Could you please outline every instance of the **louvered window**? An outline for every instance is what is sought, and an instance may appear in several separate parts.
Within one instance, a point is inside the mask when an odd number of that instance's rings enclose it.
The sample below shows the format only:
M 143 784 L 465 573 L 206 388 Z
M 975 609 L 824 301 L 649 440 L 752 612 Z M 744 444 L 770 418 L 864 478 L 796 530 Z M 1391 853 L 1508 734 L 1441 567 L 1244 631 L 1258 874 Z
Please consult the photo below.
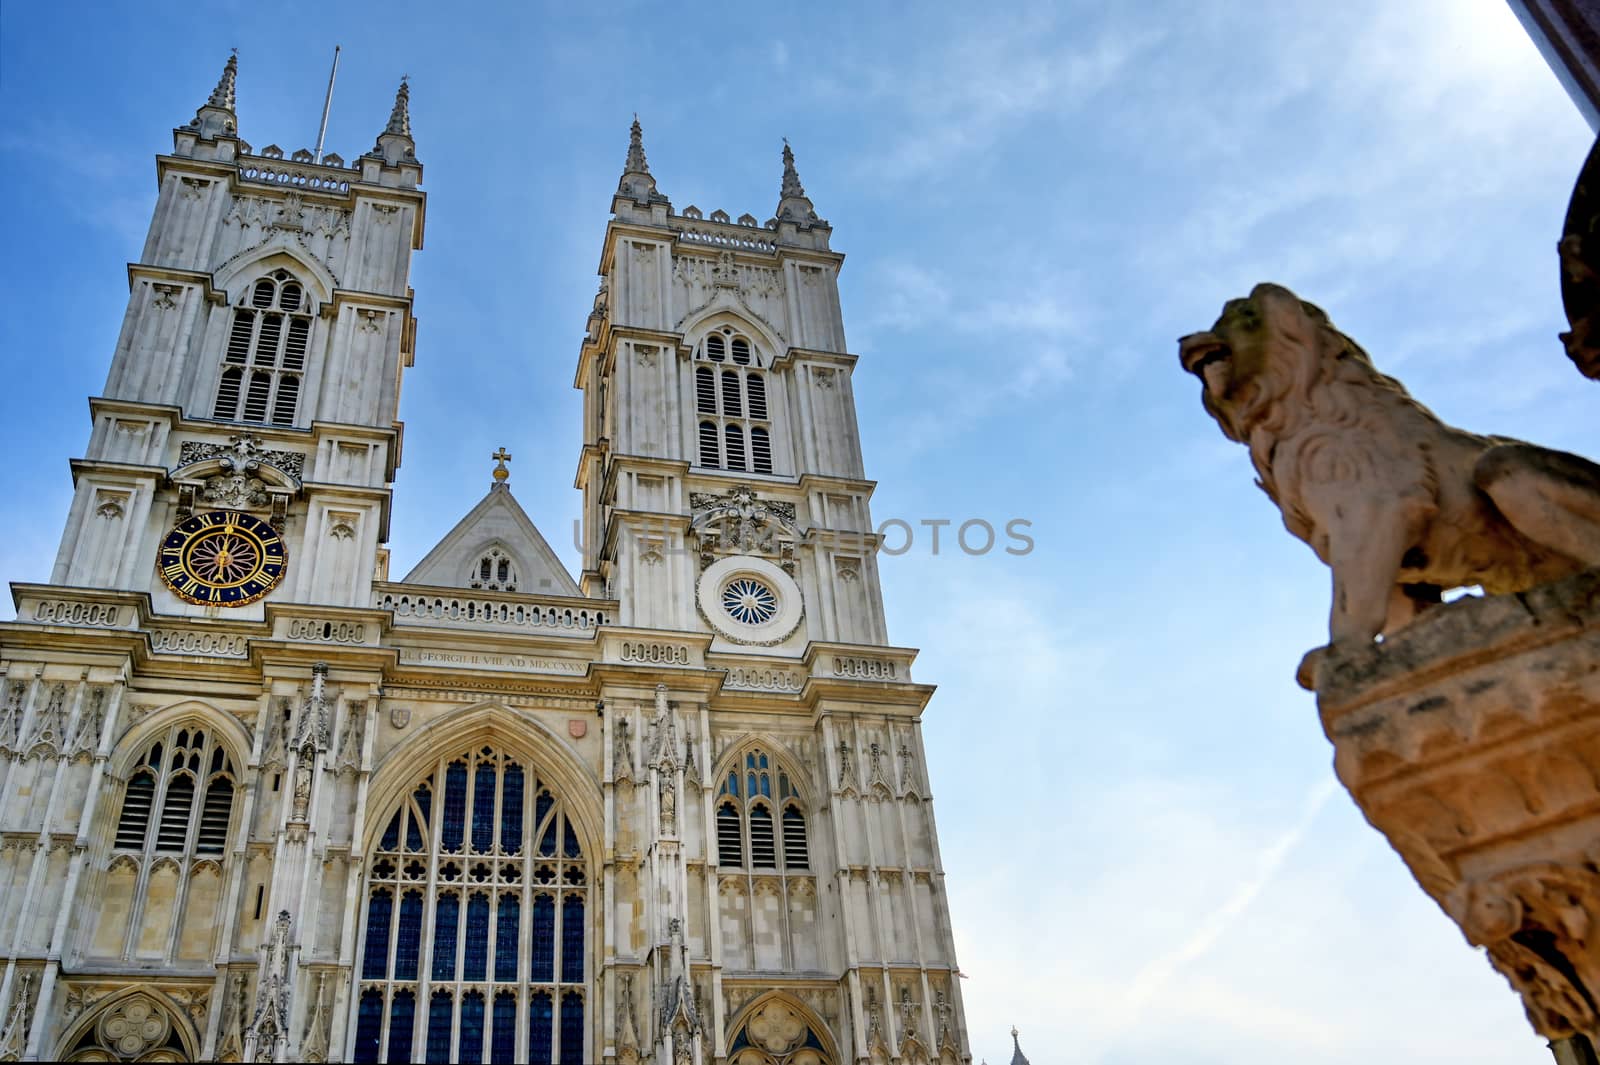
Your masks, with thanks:
M 277 392 L 274 398 L 273 415 L 273 424 L 284 425 L 292 423 L 297 402 L 299 386 L 299 378 L 292 375 L 283 375 L 279 380 Z
M 181 853 L 186 849 L 188 832 L 193 806 L 195 787 L 193 777 L 186 772 L 180 771 L 169 779 L 161 809 L 156 845 L 157 851 Z
M 264 371 L 257 370 L 251 375 L 247 395 L 246 395 L 242 420 L 250 422 L 265 422 L 273 375 Z
M 707 367 L 696 368 L 696 393 L 697 411 L 702 414 L 710 414 L 715 415 L 717 411 L 714 371 Z
M 302 372 L 307 362 L 313 318 L 303 286 L 283 269 L 258 280 L 249 290 L 248 305 L 235 309 L 228 338 L 212 416 L 216 419 L 288 426 L 296 421 Z M 248 379 L 238 367 L 250 367 Z
M 725 327 L 709 334 L 702 340 L 697 357 L 708 362 L 724 364 L 720 371 L 704 364 L 695 368 L 695 411 L 702 419 L 698 425 L 699 464 L 705 468 L 773 473 L 772 431 L 765 376 L 761 371 L 760 354 L 748 338 L 734 333 L 732 327 Z
M 770 473 L 772 469 L 771 447 L 767 429 L 756 425 L 750 429 L 750 447 L 752 468 L 755 472 Z
M 810 865 L 804 802 L 785 770 L 774 766 L 768 754 L 760 748 L 744 751 L 729 769 L 718 791 L 716 814 L 718 865 L 725 867 L 742 867 L 752 871 L 776 869 L 788 873 L 807 871 Z M 742 853 L 745 836 L 749 838 L 749 855 Z
M 208 731 L 191 723 L 172 725 L 147 747 L 128 772 L 111 847 L 117 854 L 110 866 L 114 877 L 107 889 L 118 891 L 101 910 L 106 919 L 136 911 L 137 898 L 130 896 L 134 884 L 142 891 L 156 881 L 148 872 L 164 867 L 175 868 L 180 881 L 176 897 L 182 899 L 196 891 L 214 891 L 223 878 L 211 864 L 224 859 L 229 847 L 237 789 L 231 755 Z M 127 958 L 142 933 L 137 925 L 127 928 L 122 946 L 112 946 L 109 953 Z M 129 880 L 117 879 L 129 874 L 116 872 L 131 859 L 140 870 Z M 198 879 L 187 888 L 180 886 L 185 878 L 208 876 L 203 889 Z M 179 950 L 187 935 L 174 937 L 166 950 Z M 90 924 L 102 918 L 96 914 L 87 916 Z M 170 963 L 174 957 L 169 953 L 159 960 Z M 88 941 L 100 943 L 98 931 Z M 200 866 L 192 859 L 211 859 Z M 160 890 L 173 892 L 169 882 Z
M 141 770 L 133 776 L 127 787 L 114 845 L 119 849 L 140 849 L 144 847 L 152 811 L 156 787 L 156 776 L 148 770 Z
M 785 808 L 782 816 L 784 857 L 786 867 L 790 869 L 804 869 L 808 867 L 809 861 L 805 819 L 798 807 L 791 804 Z
M 743 866 L 742 826 L 741 819 L 737 806 L 731 802 L 725 802 L 719 806 L 716 817 L 716 822 L 719 864 L 727 866 Z
M 716 467 L 720 465 L 719 435 L 717 425 L 713 422 L 701 422 L 699 429 L 700 465 L 708 467 Z
M 775 868 L 777 863 L 773 821 L 770 810 L 764 805 L 756 803 L 750 811 L 751 846 L 751 861 L 753 866 L 760 868 Z
M 225 777 L 219 777 L 212 780 L 206 792 L 196 844 L 196 852 L 202 854 L 222 854 L 225 849 L 231 814 L 233 798 L 233 784 Z
M 238 409 L 243 377 L 243 370 L 237 367 L 229 367 L 223 371 L 219 384 L 218 394 L 213 417 L 231 419 Z
M 230 828 L 235 789 L 231 762 L 226 752 L 201 729 L 177 728 L 151 747 L 139 762 L 126 787 L 114 845 L 119 850 L 145 850 L 152 816 L 156 821 L 155 839 L 148 840 L 153 852 L 168 853 L 224 853 Z

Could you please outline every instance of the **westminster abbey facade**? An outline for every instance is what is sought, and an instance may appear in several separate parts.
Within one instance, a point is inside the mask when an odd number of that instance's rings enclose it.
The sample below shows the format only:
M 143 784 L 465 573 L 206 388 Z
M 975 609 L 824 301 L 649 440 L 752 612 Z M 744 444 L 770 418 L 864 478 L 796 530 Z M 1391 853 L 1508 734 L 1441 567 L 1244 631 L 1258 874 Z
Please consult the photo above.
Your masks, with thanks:
M 374 149 L 350 162 L 241 140 L 231 59 L 215 92 L 157 160 L 158 197 L 103 393 L 90 400 L 92 423 L 53 572 L 12 586 L 18 619 L 0 626 L 0 1060 L 526 1062 L 572 1065 L 956 1065 L 970 1061 L 919 722 L 933 689 L 910 678 L 914 652 L 888 643 L 837 286 L 840 262 L 785 149 L 780 201 L 771 221 L 673 207 L 649 172 L 637 122 L 603 242 L 600 285 L 576 361 L 584 430 L 582 573 L 571 576 L 512 494 L 502 449 L 482 500 L 400 579 L 385 550 L 399 446 L 401 381 L 415 354 L 410 258 L 422 246 L 425 200 L 404 85 Z

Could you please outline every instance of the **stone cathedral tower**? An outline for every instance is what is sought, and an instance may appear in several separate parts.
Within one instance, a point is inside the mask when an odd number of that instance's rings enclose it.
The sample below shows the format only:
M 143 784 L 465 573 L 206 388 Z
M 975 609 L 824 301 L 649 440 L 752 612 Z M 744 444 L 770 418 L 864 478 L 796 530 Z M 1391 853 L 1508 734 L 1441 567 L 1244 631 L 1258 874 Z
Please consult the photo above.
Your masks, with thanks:
M 18 620 L 0 629 L 0 1059 L 535 1062 L 565 1065 L 956 1065 L 970 1060 L 919 725 L 933 689 L 910 680 L 913 651 L 888 645 L 836 281 L 840 262 L 786 151 L 775 219 L 675 210 L 650 175 L 636 122 L 601 254 L 601 285 L 577 359 L 583 409 L 584 572 L 574 581 L 512 494 L 502 448 L 486 495 L 402 580 L 390 581 L 385 542 L 399 448 L 399 383 L 415 352 L 409 257 L 422 246 L 425 204 L 404 83 L 374 149 L 352 162 L 244 143 L 235 117 L 235 60 L 157 167 L 159 197 L 103 395 L 90 400 L 92 429 L 50 581 L 13 584 Z

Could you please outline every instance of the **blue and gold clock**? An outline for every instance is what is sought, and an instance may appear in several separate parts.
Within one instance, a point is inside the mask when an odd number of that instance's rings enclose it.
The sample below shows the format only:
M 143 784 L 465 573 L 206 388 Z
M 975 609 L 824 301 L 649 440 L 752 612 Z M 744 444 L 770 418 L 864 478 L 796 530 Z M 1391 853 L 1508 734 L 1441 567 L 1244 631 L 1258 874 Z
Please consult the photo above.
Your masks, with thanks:
M 158 553 L 157 568 L 164 583 L 182 600 L 201 605 L 242 606 L 263 598 L 279 584 L 286 570 L 287 555 L 283 540 L 268 522 L 239 511 L 213 511 L 194 515 L 176 525 L 164 539 Z

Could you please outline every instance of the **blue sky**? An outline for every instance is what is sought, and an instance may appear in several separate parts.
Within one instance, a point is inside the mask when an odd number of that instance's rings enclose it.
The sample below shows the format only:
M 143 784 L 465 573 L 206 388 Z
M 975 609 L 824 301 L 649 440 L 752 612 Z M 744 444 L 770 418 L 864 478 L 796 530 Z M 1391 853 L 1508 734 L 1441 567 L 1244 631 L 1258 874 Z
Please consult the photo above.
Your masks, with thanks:
M 1271 278 L 1315 301 L 1446 420 L 1597 455 L 1595 394 L 1563 357 L 1555 240 L 1590 133 L 1501 0 L 1324 3 L 956 4 L 477 6 L 469 18 L 436 5 L 207 4 L 204 19 L 169 5 L 6 5 L 0 12 L 0 188 L 6 204 L 0 356 L 13 387 L 0 391 L 0 579 L 46 579 L 70 496 L 69 457 L 81 453 L 127 297 L 124 263 L 138 256 L 155 193 L 153 157 L 206 96 L 231 45 L 240 47 L 240 133 L 254 145 L 311 146 L 333 43 L 345 46 L 327 148 L 353 158 L 372 144 L 402 72 L 412 75 L 413 126 L 430 193 L 427 242 L 414 267 L 420 346 L 401 401 L 406 432 L 390 548 L 402 574 L 482 495 L 496 445 L 513 451 L 513 489 L 571 566 L 580 409 L 570 382 L 630 118 L 639 111 L 653 173 L 676 205 L 768 216 L 778 200 L 781 136 L 793 143 L 806 187 L 848 258 L 841 286 L 876 519 L 1031 520 L 1037 548 L 1026 557 L 916 548 L 883 564 L 891 639 L 921 649 L 917 678 L 941 686 L 924 721 L 975 1057 L 1007 1061 L 1013 1022 L 1036 1063 L 1228 1062 L 1500 1063 L 1542 1055 L 1508 987 L 1460 937 L 1335 784 L 1312 700 L 1291 679 L 1301 653 L 1325 640 L 1327 574 L 1255 488 L 1244 450 L 1223 440 L 1176 361 L 1176 337 L 1209 325 L 1223 301 Z

